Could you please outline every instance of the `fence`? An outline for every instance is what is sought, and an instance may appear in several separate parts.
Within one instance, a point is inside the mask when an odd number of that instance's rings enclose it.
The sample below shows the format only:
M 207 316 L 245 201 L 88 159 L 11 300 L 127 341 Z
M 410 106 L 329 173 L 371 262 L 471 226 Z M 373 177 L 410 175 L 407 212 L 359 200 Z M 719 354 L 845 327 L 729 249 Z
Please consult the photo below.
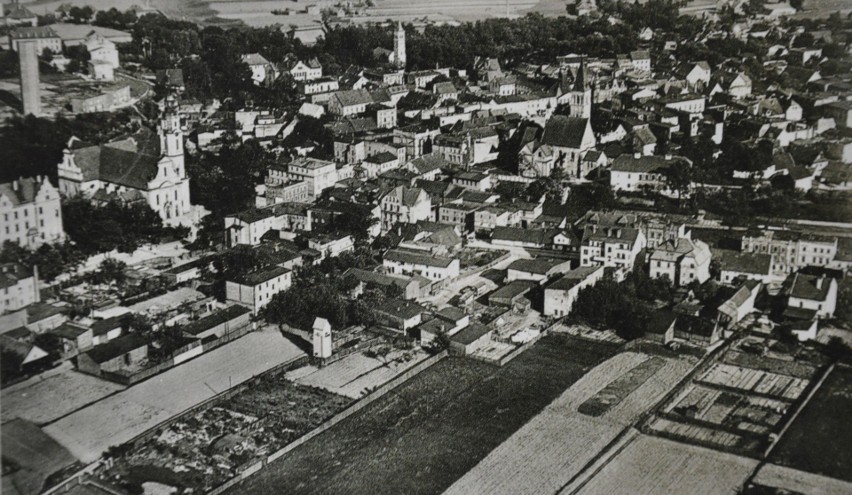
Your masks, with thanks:
M 240 474 L 209 492 L 208 495 L 219 495 L 266 467 L 271 463 L 331 428 L 369 405 L 393 390 L 401 384 L 440 361 L 448 355 L 447 350 L 442 352 L 423 361 L 412 367 L 388 382 L 367 396 L 359 400 L 316 428 L 262 460 L 253 462 L 240 469 Z
M 118 371 L 114 372 L 106 371 L 101 371 L 101 378 L 125 385 L 133 385 L 176 366 L 241 337 L 254 330 L 254 324 L 250 323 L 217 339 L 204 343 L 193 343 L 183 347 L 174 352 L 169 359 L 158 364 L 133 373 Z M 200 348 L 200 352 L 194 350 Z

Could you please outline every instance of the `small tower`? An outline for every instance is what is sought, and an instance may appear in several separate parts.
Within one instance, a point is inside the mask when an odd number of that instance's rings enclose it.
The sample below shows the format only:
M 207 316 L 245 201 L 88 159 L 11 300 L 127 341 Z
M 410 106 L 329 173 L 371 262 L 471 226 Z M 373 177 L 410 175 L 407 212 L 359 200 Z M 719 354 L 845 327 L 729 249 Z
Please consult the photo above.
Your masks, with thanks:
M 592 107 L 592 83 L 590 74 L 585 65 L 585 59 L 581 59 L 580 67 L 579 68 L 569 95 L 569 115 L 573 117 L 590 118 Z
M 313 351 L 314 357 L 324 359 L 330 357 L 332 354 L 332 339 L 331 326 L 327 319 L 317 317 L 314 322 L 313 327 Z
M 407 60 L 406 55 L 405 32 L 401 23 L 402 22 L 398 22 L 397 30 L 396 30 L 394 38 L 393 65 L 400 69 L 405 69 Z

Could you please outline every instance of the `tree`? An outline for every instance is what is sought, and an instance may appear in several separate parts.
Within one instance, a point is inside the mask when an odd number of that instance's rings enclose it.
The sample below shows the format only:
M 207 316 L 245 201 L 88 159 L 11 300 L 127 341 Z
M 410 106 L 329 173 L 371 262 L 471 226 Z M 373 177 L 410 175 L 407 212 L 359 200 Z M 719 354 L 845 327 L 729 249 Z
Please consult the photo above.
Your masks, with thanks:
M 693 179 L 692 165 L 681 161 L 671 164 L 665 171 L 665 181 L 668 188 L 673 191 L 676 191 L 679 205 L 680 205 L 683 194 L 688 193 L 691 187 Z
M 23 362 L 23 357 L 7 348 L 3 348 L 0 352 L 0 378 L 4 384 L 20 376 Z

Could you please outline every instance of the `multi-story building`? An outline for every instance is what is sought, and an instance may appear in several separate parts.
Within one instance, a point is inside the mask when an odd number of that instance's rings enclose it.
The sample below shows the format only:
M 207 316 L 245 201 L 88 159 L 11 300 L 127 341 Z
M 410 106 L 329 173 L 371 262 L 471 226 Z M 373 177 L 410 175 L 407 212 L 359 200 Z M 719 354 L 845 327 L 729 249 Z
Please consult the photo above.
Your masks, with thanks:
M 38 274 L 37 269 L 30 270 L 18 263 L 5 263 L 0 265 L 0 314 L 12 311 L 16 311 L 29 305 L 40 301 L 40 296 L 38 284 Z
M 838 246 L 837 238 L 784 230 L 766 230 L 758 232 L 750 232 L 744 235 L 742 241 L 742 251 L 750 253 L 770 254 L 773 256 L 772 263 L 772 271 L 773 275 L 785 276 L 807 266 L 827 266 L 831 264 L 837 254 Z
M 687 285 L 695 281 L 703 283 L 710 278 L 709 267 L 710 269 L 711 254 L 709 246 L 700 240 L 693 240 L 689 238 L 681 238 L 676 241 L 668 241 L 658 246 L 650 256 L 650 277 L 655 278 L 667 277 L 671 282 L 679 286 Z
M 58 34 L 49 26 L 40 26 L 36 27 L 22 27 L 12 31 L 9 35 L 10 46 L 13 51 L 18 51 L 18 42 L 25 41 L 35 41 L 38 55 L 41 55 L 46 49 L 54 53 L 62 53 L 62 41 Z
M 238 279 L 226 281 L 226 296 L 227 300 L 244 306 L 251 310 L 255 315 L 269 303 L 274 295 L 288 289 L 292 283 L 292 272 L 288 269 L 281 267 L 275 267 L 270 269 L 251 273 Z
M 611 167 L 610 184 L 614 191 L 627 191 L 631 192 L 640 191 L 647 188 L 656 191 L 667 191 L 666 175 L 669 169 L 674 166 L 692 166 L 691 161 L 683 157 L 674 157 L 670 155 L 662 156 L 643 156 L 636 154 L 632 155 L 621 155 L 614 160 Z
M 96 31 L 92 31 L 85 39 L 84 43 L 92 61 L 99 61 L 108 62 L 112 68 L 119 68 L 119 55 L 115 43 L 107 39 Z
M 420 275 L 432 281 L 438 281 L 459 276 L 460 264 L 459 259 L 438 256 L 434 256 L 427 252 L 423 252 L 398 249 L 394 249 L 387 252 L 383 259 L 383 265 L 389 274 L 402 275 Z
M 835 313 L 838 288 L 837 280 L 823 275 L 808 275 L 801 273 L 794 273 L 788 291 L 788 308 L 795 308 L 813 311 L 818 318 L 831 318 Z
M 422 189 L 397 186 L 385 195 L 381 200 L 381 220 L 382 232 L 388 232 L 396 223 L 416 223 L 422 220 L 429 220 L 431 213 L 431 201 L 428 194 Z
M 545 288 L 544 296 L 543 315 L 562 317 L 570 314 L 580 290 L 593 286 L 603 277 L 604 271 L 603 266 L 590 266 L 586 267 L 580 267 L 568 272 Z
M 296 60 L 289 65 L 288 71 L 294 80 L 299 81 L 310 81 L 318 79 L 323 76 L 323 68 L 320 62 L 315 57 L 305 62 Z
M 629 227 L 611 226 L 598 226 L 593 224 L 587 226 L 583 234 L 581 249 L 581 266 L 600 266 L 621 268 L 625 271 L 631 270 L 640 251 L 646 247 L 646 240 L 641 230 Z
M 311 186 L 311 200 L 317 199 L 324 190 L 332 187 L 338 180 L 337 168 L 334 162 L 305 157 L 298 157 L 287 165 L 287 172 L 289 180 L 308 182 Z
M 59 192 L 53 187 L 46 177 L 17 179 L 9 183 L 0 184 L 0 217 L 2 221 L 0 228 L 0 246 L 7 241 L 17 242 L 22 247 L 33 249 L 43 244 L 61 241 L 65 238 L 62 218 Z
M 583 178 L 592 170 L 583 168 L 581 160 L 586 152 L 594 148 L 596 141 L 588 118 L 578 117 L 568 117 L 560 115 L 554 115 L 547 123 L 541 140 L 543 145 L 547 145 L 552 149 L 554 160 L 553 167 L 562 169 L 569 178 Z M 542 170 L 547 176 L 552 170 Z

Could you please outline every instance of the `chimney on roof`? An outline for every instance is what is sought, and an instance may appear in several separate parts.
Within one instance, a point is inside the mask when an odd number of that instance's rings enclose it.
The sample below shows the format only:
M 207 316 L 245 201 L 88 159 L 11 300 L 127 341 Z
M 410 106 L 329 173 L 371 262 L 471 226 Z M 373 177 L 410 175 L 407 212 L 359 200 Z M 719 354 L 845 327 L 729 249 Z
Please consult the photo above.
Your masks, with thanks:
M 672 155 L 670 153 L 666 153 L 665 156 L 665 160 L 670 160 L 672 159 Z
M 634 158 L 636 159 L 640 159 L 642 155 L 640 151 L 639 153 L 638 151 L 634 153 Z
M 622 229 L 615 229 L 616 238 L 621 238 L 622 236 Z
M 18 180 L 16 179 L 17 180 L 13 180 L 12 185 L 14 191 L 18 191 L 19 187 Z
M 825 277 L 825 275 L 820 275 L 820 276 L 816 281 L 816 285 L 817 289 L 822 290 L 823 288 L 824 281 Z

